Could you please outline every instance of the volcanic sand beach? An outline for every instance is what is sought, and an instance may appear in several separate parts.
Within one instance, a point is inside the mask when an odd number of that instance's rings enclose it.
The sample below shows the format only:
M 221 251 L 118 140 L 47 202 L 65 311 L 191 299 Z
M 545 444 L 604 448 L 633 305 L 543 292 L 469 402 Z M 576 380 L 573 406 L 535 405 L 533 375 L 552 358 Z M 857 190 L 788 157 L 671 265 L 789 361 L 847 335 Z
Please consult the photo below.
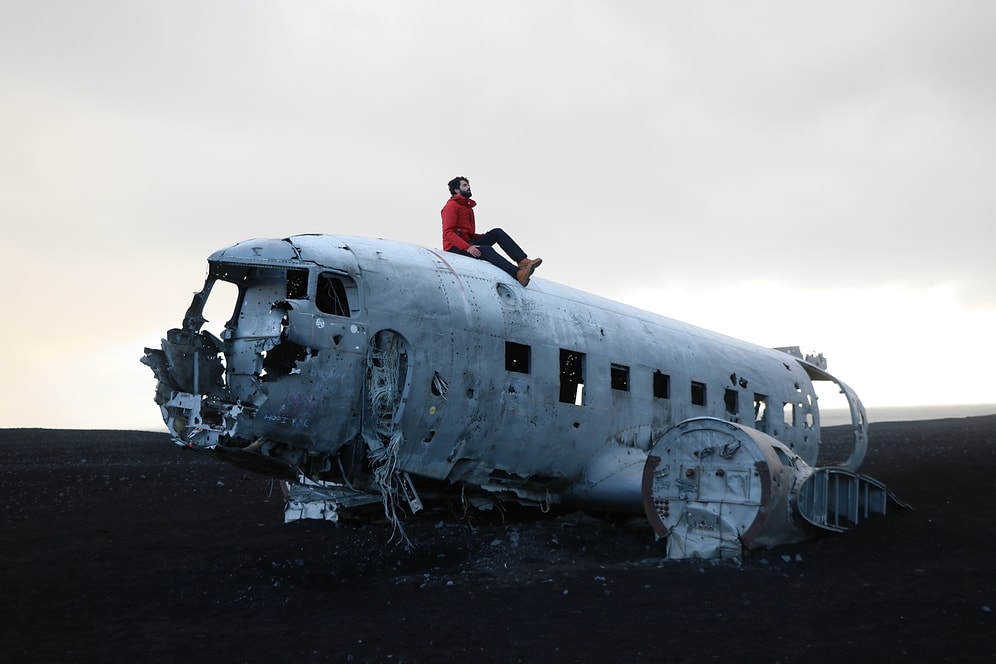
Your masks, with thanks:
M 645 520 L 522 511 L 465 515 L 458 504 L 431 510 L 405 522 L 415 550 L 405 551 L 386 523 L 337 526 L 323 522 L 283 523 L 281 491 L 270 480 L 224 463 L 213 455 L 175 447 L 165 433 L 0 429 L 0 662 L 451 662 L 725 661 L 790 662 L 891 661 L 956 662 L 996 660 L 996 415 L 946 420 L 871 424 L 868 455 L 861 471 L 882 481 L 913 510 L 893 508 L 839 535 L 747 554 L 742 562 L 666 561 Z M 824 440 L 847 437 L 843 428 L 824 429 Z

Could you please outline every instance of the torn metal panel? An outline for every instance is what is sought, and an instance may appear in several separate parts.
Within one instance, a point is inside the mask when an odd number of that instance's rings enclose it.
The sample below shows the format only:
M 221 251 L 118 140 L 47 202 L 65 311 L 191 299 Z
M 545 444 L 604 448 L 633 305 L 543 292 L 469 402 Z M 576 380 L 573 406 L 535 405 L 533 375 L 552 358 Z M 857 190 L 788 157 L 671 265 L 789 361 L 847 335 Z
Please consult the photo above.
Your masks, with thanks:
M 313 481 L 303 476 L 297 476 L 293 482 L 287 481 L 281 482 L 281 487 L 285 500 L 284 519 L 286 523 L 299 520 L 310 519 L 324 520 L 338 523 L 340 509 L 354 509 L 380 503 L 380 497 L 366 492 L 358 491 L 346 485 Z
M 701 418 L 714 419 L 738 447 L 715 446 L 717 458 L 697 458 L 696 473 L 723 469 L 725 480 L 684 477 L 679 485 L 652 488 L 663 500 L 683 502 L 683 520 L 670 525 L 671 512 L 656 517 L 672 537 L 671 555 L 727 556 L 744 543 L 765 547 L 800 534 L 775 517 L 758 520 L 760 514 L 783 513 L 797 494 L 791 492 L 817 464 L 821 426 L 813 380 L 832 380 L 847 394 L 855 422 L 855 448 L 842 470 L 856 471 L 867 444 L 865 413 L 854 391 L 828 374 L 823 356 L 802 356 L 797 349 L 767 349 L 536 278 L 525 288 L 486 262 L 411 245 L 372 238 L 302 235 L 281 239 L 251 239 L 217 251 L 208 258 L 208 276 L 178 326 L 142 358 L 157 378 L 156 400 L 175 443 L 213 451 L 227 461 L 290 482 L 288 515 L 337 521 L 343 514 L 375 506 L 398 526 L 430 502 L 453 497 L 482 508 L 507 500 L 548 510 L 562 505 L 639 514 L 647 501 L 646 468 L 670 469 L 661 441 L 674 439 L 693 453 L 688 440 L 707 436 Z M 206 328 L 206 313 L 224 291 L 235 294 L 214 334 Z M 821 494 L 814 488 L 809 508 L 819 521 Z M 684 499 L 666 493 L 680 485 Z M 722 436 L 717 424 L 708 436 Z

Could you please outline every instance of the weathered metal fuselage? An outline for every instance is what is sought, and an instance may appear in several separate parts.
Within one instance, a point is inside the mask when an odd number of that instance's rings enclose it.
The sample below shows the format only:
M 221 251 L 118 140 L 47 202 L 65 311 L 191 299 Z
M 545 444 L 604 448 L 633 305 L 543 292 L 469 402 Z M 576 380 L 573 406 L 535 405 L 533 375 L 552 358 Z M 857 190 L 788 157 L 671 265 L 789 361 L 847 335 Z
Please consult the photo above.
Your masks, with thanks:
M 812 380 L 833 380 L 848 397 L 854 421 L 854 450 L 844 467 L 855 471 L 865 453 L 865 413 L 855 394 L 814 362 L 781 350 L 760 347 L 540 279 L 524 288 L 487 263 L 431 249 L 378 239 L 303 234 L 285 239 L 255 239 L 232 245 L 209 256 L 209 274 L 203 290 L 196 294 L 180 329 L 170 330 L 160 349 L 146 349 L 145 360 L 159 381 L 156 399 L 175 442 L 219 451 L 236 463 L 324 491 L 339 510 L 372 502 L 420 507 L 420 499 L 454 487 L 478 505 L 496 499 L 539 505 L 568 504 L 638 512 L 645 509 L 644 471 L 651 448 L 673 427 L 692 418 L 710 417 L 739 424 L 777 442 L 804 465 L 818 465 L 821 421 Z M 230 318 L 218 337 L 203 329 L 205 303 L 221 280 L 239 289 Z

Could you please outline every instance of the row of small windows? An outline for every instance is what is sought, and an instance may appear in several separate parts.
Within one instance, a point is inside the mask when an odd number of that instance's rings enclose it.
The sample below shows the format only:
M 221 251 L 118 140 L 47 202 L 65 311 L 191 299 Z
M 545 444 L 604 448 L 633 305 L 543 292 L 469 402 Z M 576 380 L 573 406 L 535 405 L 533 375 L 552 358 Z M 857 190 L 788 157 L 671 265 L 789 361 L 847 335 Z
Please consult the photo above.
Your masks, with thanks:
M 583 402 L 584 379 L 583 375 L 585 354 L 577 351 L 560 349 L 560 401 L 581 406 Z M 531 346 L 506 341 L 505 349 L 506 371 L 528 374 L 531 370 Z M 612 362 L 610 366 L 610 381 L 612 390 L 630 392 L 630 367 Z M 652 375 L 653 397 L 661 399 L 671 399 L 670 376 L 655 369 Z M 690 400 L 693 405 L 705 406 L 707 402 L 707 385 L 699 381 L 690 381 Z M 754 393 L 753 415 L 756 425 L 766 421 L 768 396 Z M 737 390 L 726 389 L 724 395 L 725 411 L 733 416 L 740 412 L 740 394 Z M 783 406 L 783 421 L 789 425 L 793 424 L 794 414 L 791 402 Z M 741 386 L 746 386 L 746 381 L 741 381 Z
M 585 353 L 561 348 L 560 353 L 560 402 L 581 405 L 582 401 L 584 381 L 584 367 Z M 508 341 L 505 346 L 506 371 L 529 374 L 531 370 L 531 346 Z M 630 392 L 630 367 L 613 363 L 610 368 L 611 389 Z M 653 374 L 653 393 L 656 398 L 670 399 L 670 376 L 656 370 Z M 701 405 L 705 405 L 705 385 L 701 383 L 693 383 L 693 403 L 699 403 L 701 397 Z

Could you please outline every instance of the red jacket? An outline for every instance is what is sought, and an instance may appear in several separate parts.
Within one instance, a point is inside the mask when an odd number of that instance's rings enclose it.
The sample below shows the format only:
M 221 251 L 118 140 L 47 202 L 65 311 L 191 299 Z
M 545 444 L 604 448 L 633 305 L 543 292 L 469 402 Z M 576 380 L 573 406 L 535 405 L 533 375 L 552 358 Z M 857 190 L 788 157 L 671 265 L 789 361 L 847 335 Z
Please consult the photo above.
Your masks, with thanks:
M 447 202 L 441 210 L 442 224 L 443 250 L 454 248 L 466 251 L 480 235 L 476 233 L 476 228 L 473 207 L 477 204 L 473 199 L 467 198 L 460 194 L 454 194 Z

